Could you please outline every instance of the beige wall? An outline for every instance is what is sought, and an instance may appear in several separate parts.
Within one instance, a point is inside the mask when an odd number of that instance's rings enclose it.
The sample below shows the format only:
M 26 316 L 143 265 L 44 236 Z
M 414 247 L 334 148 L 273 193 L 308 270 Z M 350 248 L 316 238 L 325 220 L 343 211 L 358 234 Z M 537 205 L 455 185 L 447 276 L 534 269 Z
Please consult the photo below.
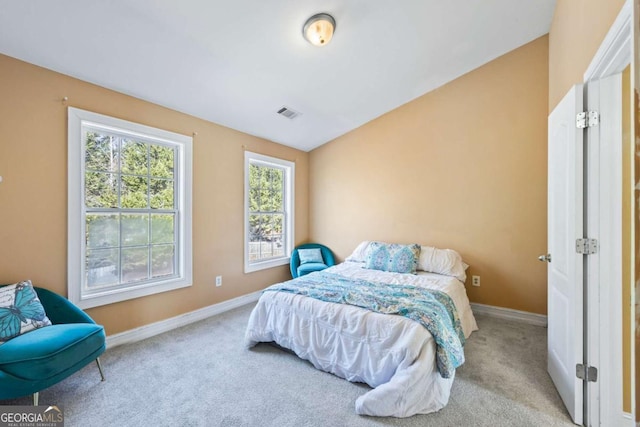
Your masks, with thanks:
M 346 257 L 360 241 L 374 239 L 395 242 L 414 242 L 458 250 L 470 267 L 468 275 L 481 275 L 481 287 L 472 287 L 467 279 L 467 291 L 471 301 L 543 314 L 546 314 L 546 266 L 535 259 L 546 250 L 546 131 L 548 80 L 548 38 L 544 36 L 311 152 L 310 161 L 310 209 L 312 213 L 310 231 L 312 239 L 329 245 L 341 259 Z
M 4 179 L 0 184 L 0 283 L 10 283 L 29 278 L 36 284 L 66 295 L 67 150 L 66 107 L 60 100 L 67 95 L 68 105 L 188 135 L 197 132 L 194 142 L 193 183 L 193 287 L 91 309 L 88 313 L 105 326 L 109 335 L 171 317 L 261 289 L 272 283 L 286 279 L 289 275 L 287 266 L 245 275 L 243 269 L 243 168 L 244 149 L 296 162 L 296 242 L 308 240 L 308 204 L 309 154 L 247 135 L 233 130 L 0 55 L 0 174 Z M 223 275 L 223 287 L 216 288 L 213 282 L 216 275 Z
M 549 35 L 549 113 L 553 109 L 574 84 L 583 82 L 583 75 L 608 31 L 624 4 L 625 0 L 557 0 L 556 6 Z

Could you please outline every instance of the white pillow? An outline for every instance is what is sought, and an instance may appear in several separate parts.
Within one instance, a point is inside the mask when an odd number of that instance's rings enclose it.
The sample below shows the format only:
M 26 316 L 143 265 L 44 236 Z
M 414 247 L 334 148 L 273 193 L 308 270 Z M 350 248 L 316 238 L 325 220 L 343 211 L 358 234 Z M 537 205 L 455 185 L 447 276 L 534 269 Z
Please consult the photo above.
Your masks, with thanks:
M 345 260 L 351 262 L 365 262 L 366 260 L 368 247 L 371 242 L 369 241 L 362 241 L 356 248 Z
M 417 270 L 421 270 L 455 277 L 463 283 L 466 279 L 466 275 L 465 271 L 469 266 L 462 261 L 462 257 L 455 250 L 447 249 L 442 249 L 426 246 L 422 246 Z

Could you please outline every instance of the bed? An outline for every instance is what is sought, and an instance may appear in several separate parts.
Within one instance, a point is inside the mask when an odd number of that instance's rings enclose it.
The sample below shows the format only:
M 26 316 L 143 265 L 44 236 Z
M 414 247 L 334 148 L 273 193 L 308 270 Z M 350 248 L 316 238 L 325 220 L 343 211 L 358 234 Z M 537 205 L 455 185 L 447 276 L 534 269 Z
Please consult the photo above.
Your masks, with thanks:
M 438 411 L 447 404 L 456 370 L 444 375 L 441 364 L 441 345 L 437 346 L 433 336 L 423 324 L 403 316 L 380 313 L 349 304 L 340 304 L 286 291 L 270 289 L 262 294 L 249 319 L 245 340 L 247 348 L 262 342 L 272 342 L 295 353 L 298 357 L 310 361 L 316 368 L 349 380 L 368 384 L 373 389 L 356 399 L 355 411 L 362 415 L 404 417 Z M 454 250 L 448 253 L 448 259 L 457 258 L 457 269 L 442 268 L 442 257 L 433 256 L 440 250 L 422 247 L 422 254 L 415 264 L 424 268 L 415 274 L 367 268 L 367 250 L 372 242 L 362 242 L 345 262 L 321 271 L 273 286 L 287 290 L 299 281 L 319 282 L 331 277 L 358 283 L 374 283 L 413 289 L 439 291 L 449 296 L 456 310 L 462 344 L 477 327 L 464 287 L 464 270 L 466 266 Z

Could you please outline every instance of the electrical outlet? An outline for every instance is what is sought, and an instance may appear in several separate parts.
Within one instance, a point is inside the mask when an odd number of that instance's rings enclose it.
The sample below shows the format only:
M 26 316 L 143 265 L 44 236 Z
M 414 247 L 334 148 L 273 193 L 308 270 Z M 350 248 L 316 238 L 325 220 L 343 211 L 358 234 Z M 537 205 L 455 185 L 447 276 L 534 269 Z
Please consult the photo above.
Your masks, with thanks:
M 472 277 L 472 285 L 478 287 L 480 287 L 480 276 L 475 275 L 473 276 Z
M 216 287 L 218 287 L 222 286 L 222 276 L 216 276 L 215 283 Z

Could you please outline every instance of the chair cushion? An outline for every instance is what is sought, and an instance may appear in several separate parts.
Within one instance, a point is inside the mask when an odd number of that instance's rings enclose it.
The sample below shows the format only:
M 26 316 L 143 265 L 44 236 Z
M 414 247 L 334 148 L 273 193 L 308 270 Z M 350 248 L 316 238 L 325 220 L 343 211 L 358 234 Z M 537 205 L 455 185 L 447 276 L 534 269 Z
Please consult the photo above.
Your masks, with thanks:
M 301 276 L 315 271 L 319 271 L 327 268 L 328 266 L 326 264 L 322 263 L 306 263 L 301 265 L 297 268 L 298 276 Z
M 0 369 L 12 375 L 29 380 L 40 380 L 48 378 L 74 366 L 89 354 L 98 350 L 105 345 L 105 336 L 103 327 L 95 324 L 79 323 L 77 324 L 58 324 L 39 329 L 17 337 L 0 346 Z

